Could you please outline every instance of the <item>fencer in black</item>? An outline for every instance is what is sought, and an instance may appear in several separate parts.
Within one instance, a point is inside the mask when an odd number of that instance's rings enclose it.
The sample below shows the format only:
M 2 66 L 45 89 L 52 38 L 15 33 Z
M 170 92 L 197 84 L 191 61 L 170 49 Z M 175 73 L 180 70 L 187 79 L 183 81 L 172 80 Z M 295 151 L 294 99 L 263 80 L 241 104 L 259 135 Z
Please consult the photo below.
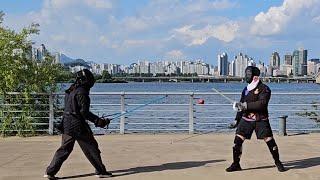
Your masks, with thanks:
M 89 70 L 85 69 L 78 72 L 77 73 L 76 83 L 72 84 L 65 94 L 65 105 L 62 123 L 61 127 L 62 135 L 62 141 L 61 146 L 56 152 L 50 164 L 47 168 L 44 177 L 50 179 L 54 179 L 56 175 L 60 169 L 63 163 L 68 157 L 71 153 L 73 149 L 76 140 L 77 141 L 83 152 L 92 165 L 94 166 L 97 176 L 100 177 L 112 176 L 112 174 L 107 171 L 102 161 L 98 144 L 93 135 L 92 131 L 89 126 L 86 120 L 93 122 L 97 127 L 103 127 L 107 125 L 110 121 L 100 118 L 94 114 L 89 110 L 90 104 L 89 92 L 95 83 L 93 74 Z

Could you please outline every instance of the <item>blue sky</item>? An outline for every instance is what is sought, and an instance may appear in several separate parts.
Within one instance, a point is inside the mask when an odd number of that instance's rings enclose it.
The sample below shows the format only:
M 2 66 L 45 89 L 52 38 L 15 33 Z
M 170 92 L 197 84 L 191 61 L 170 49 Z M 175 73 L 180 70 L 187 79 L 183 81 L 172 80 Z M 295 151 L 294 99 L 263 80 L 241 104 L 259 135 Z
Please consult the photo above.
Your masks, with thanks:
M 183 0 L 140 0 L 136 1 L 128 0 L 28 0 L 24 1 L 18 0 L 0 1 L 0 9 L 6 13 L 4 25 L 17 30 L 17 31 L 33 22 L 40 23 L 40 35 L 31 38 L 38 44 L 44 43 L 51 51 L 62 52 L 71 57 L 106 63 L 130 64 L 139 60 L 191 60 L 202 59 L 209 64 L 217 64 L 217 54 L 227 52 L 231 61 L 237 53 L 242 52 L 254 58 L 257 62 L 262 61 L 269 64 L 269 57 L 273 51 L 279 51 L 282 60 L 285 53 L 292 53 L 293 49 L 304 48 L 309 50 L 309 58 L 320 58 L 320 48 L 318 44 L 320 36 L 320 0 Z

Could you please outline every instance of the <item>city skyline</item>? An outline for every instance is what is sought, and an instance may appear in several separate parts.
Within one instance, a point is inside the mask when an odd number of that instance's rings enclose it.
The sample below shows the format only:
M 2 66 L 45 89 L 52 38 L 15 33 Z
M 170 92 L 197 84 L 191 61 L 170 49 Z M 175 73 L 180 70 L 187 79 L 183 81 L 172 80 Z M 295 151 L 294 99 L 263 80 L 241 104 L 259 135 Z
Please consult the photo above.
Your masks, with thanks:
M 160 75 L 195 75 L 193 74 L 202 75 L 224 76 L 237 77 L 244 77 L 246 66 L 255 66 L 259 68 L 261 72 L 261 76 L 285 76 L 289 77 L 308 76 L 313 76 L 320 72 L 320 59 L 312 58 L 308 60 L 308 50 L 302 49 L 295 49 L 292 54 L 288 53 L 284 55 L 282 62 L 279 53 L 275 51 L 271 55 L 269 65 L 268 65 L 261 61 L 257 62 L 250 56 L 241 52 L 239 53 L 229 62 L 227 53 L 218 54 L 217 58 L 218 66 L 206 63 L 201 59 L 193 60 L 183 59 L 174 61 L 173 59 L 158 60 L 154 62 L 149 60 L 141 60 L 128 64 L 98 63 L 91 61 L 88 62 L 82 59 L 73 59 L 59 52 L 54 53 L 50 53 L 43 43 L 40 47 L 32 46 L 31 45 L 28 58 L 39 61 L 43 61 L 47 55 L 52 54 L 54 61 L 57 65 L 59 63 L 69 68 L 72 73 L 74 73 L 82 69 L 90 69 L 93 73 L 101 75 L 105 70 L 112 74 L 146 74 L 155 76 Z
M 32 38 L 38 45 L 45 44 L 50 51 L 61 52 L 71 57 L 80 58 L 101 63 L 129 64 L 140 59 L 147 59 L 154 61 L 161 59 L 201 59 L 207 63 L 217 65 L 216 56 L 226 51 L 231 56 L 236 55 L 240 52 L 248 54 L 254 59 L 268 64 L 272 52 L 277 51 L 282 59 L 285 54 L 292 53 L 292 49 L 307 48 L 309 58 L 319 58 L 320 48 L 317 44 L 317 38 L 320 33 L 318 26 L 320 22 L 319 9 L 320 2 L 316 0 L 305 1 L 301 0 L 249 1 L 231 0 L 169 1 L 150 1 L 144 0 L 136 2 L 122 0 L 118 1 L 108 0 L 70 0 L 66 1 L 60 0 L 40 0 L 20 1 L 0 1 L 1 10 L 6 13 L 4 25 L 17 30 L 34 22 L 40 23 L 40 35 Z
M 320 59 L 308 59 L 308 51 L 303 49 L 298 50 L 293 50 L 293 54 L 286 54 L 284 57 L 283 62 L 280 61 L 280 57 L 278 52 L 272 52 L 270 59 L 270 64 L 268 65 L 262 62 L 257 62 L 249 56 L 240 52 L 229 62 L 227 53 L 225 52 L 217 56 L 218 66 L 214 66 L 206 63 L 200 59 L 194 61 L 190 60 L 179 60 L 181 61 L 163 60 L 153 62 L 146 60 L 142 60 L 129 64 L 111 64 L 90 62 L 84 65 L 71 65 L 67 65 L 73 73 L 85 68 L 89 69 L 96 74 L 101 74 L 105 70 L 112 74 L 143 74 L 155 76 L 178 75 L 193 75 L 191 74 L 231 77 L 244 77 L 246 66 L 255 66 L 259 68 L 261 72 L 261 77 L 274 77 L 281 76 L 290 77 L 313 76 L 320 72 Z M 60 62 L 59 58 L 54 62 Z M 38 50 L 34 52 L 42 52 Z M 38 55 L 33 56 L 38 58 Z

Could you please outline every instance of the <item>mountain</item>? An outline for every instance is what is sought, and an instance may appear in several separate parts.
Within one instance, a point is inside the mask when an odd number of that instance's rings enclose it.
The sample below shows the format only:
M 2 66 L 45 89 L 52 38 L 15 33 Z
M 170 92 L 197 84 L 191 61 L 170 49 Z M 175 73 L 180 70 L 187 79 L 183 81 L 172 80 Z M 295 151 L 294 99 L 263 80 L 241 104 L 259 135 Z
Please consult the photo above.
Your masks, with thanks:
M 60 59 L 61 64 L 62 64 L 67 67 L 71 66 L 72 67 L 76 66 L 80 65 L 78 66 L 83 66 L 87 68 L 90 68 L 88 64 L 89 63 L 84 60 L 79 58 L 80 59 L 74 59 L 69 57 L 64 54 L 61 54 Z
M 74 59 L 69 57 L 64 54 L 61 54 L 60 59 L 60 63 L 63 64 L 70 63 L 76 60 Z
M 82 59 L 78 59 L 74 60 L 70 62 L 64 64 L 64 66 L 72 66 L 70 67 L 79 66 L 83 66 L 87 68 L 91 68 L 90 67 L 86 61 Z

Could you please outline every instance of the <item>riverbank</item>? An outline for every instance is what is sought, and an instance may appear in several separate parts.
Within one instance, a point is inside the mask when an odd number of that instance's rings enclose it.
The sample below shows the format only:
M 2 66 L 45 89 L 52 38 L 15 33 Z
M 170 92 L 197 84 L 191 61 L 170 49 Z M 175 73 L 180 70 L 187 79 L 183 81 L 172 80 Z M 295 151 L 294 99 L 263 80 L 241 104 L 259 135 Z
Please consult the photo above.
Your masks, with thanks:
M 320 134 L 314 134 L 294 135 L 283 137 L 275 136 L 281 153 L 281 158 L 284 162 L 285 166 L 289 168 L 288 172 L 278 173 L 273 164 L 272 159 L 267 147 L 263 141 L 258 141 L 254 138 L 250 141 L 246 142 L 244 146 L 244 152 L 242 158 L 242 167 L 244 171 L 232 173 L 226 173 L 225 168 L 232 162 L 232 156 L 231 151 L 233 144 L 233 133 L 226 134 L 211 134 L 199 136 L 183 141 L 177 142 L 179 140 L 190 136 L 186 134 L 136 135 L 109 135 L 96 137 L 102 152 L 103 160 L 109 170 L 113 172 L 116 177 L 111 179 L 151 179 L 156 180 L 161 179 L 192 180 L 196 179 L 253 180 L 257 179 L 262 180 L 298 179 L 311 180 L 320 179 L 319 169 L 320 165 L 320 143 L 319 145 Z M 47 165 L 51 159 L 56 149 L 60 146 L 61 136 L 47 136 L 43 137 L 21 138 L 16 137 L 2 138 L 0 145 L 0 180 L 11 180 L 22 179 L 26 180 L 43 179 L 42 176 Z M 64 165 L 58 175 L 67 179 L 96 179 L 92 174 L 94 170 L 79 148 L 78 144 L 75 145 L 74 151 Z

